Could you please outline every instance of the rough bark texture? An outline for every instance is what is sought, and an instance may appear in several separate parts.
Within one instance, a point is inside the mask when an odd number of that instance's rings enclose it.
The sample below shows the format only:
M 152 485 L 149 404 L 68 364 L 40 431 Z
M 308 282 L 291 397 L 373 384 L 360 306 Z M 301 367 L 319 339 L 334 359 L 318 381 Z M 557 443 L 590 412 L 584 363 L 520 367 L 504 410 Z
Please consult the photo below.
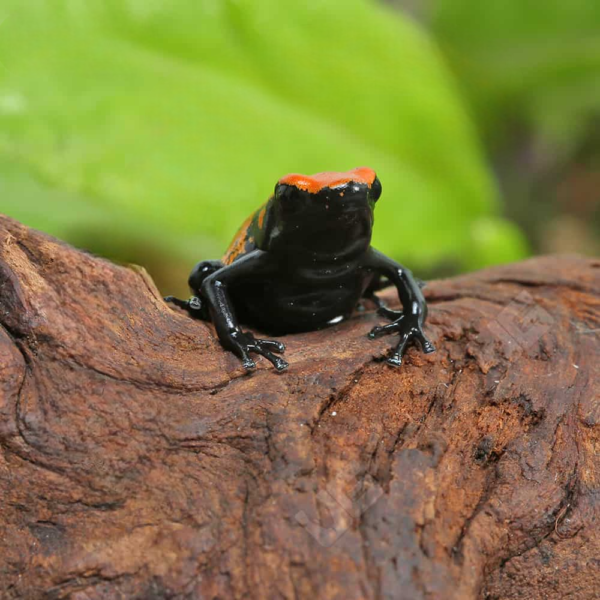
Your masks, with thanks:
M 400 371 L 380 361 L 393 339 L 369 340 L 364 336 L 379 319 L 370 309 L 329 330 L 286 338 L 291 369 L 280 376 L 262 360 L 256 373 L 246 377 L 236 358 L 220 349 L 211 326 L 168 308 L 146 274 L 92 257 L 4 217 L 0 222 L 0 598 L 17 598 L 222 598 L 416 599 L 425 598 L 596 598 L 600 589 L 600 414 L 599 395 L 600 261 L 549 257 L 428 284 L 430 315 L 427 330 L 439 351 L 426 356 L 411 348 Z

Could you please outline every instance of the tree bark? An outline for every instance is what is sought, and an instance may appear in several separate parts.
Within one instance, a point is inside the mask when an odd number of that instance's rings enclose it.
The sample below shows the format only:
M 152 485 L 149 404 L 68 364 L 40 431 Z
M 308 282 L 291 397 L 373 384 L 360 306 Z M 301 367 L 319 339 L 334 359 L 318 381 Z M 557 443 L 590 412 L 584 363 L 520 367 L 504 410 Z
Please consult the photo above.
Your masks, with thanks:
M 286 337 L 289 371 L 279 375 L 262 359 L 256 372 L 247 376 L 234 356 L 220 348 L 212 327 L 168 307 L 143 270 L 115 266 L 3 217 L 0 223 L 0 597 L 4 599 L 207 598 L 419 599 L 424 598 L 596 598 L 600 589 L 600 397 L 599 392 L 600 260 L 551 256 L 430 283 L 425 290 L 431 311 L 426 329 L 438 352 L 427 356 L 412 347 L 401 370 L 381 361 L 394 339 L 367 340 L 366 333 L 380 320 L 370 307 L 331 329 Z M 394 293 L 383 294 L 395 306 Z

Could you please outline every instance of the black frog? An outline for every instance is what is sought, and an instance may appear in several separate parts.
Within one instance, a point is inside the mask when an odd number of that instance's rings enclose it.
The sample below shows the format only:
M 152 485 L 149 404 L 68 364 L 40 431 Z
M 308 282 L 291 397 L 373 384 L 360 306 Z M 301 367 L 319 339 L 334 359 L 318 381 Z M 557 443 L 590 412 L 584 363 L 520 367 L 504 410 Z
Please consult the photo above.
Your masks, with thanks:
M 390 323 L 372 328 L 370 338 L 395 332 L 400 338 L 387 360 L 390 365 L 400 366 L 407 345 L 415 339 L 426 354 L 435 350 L 423 331 L 428 309 L 420 285 L 408 269 L 371 247 L 374 209 L 382 191 L 381 183 L 372 169 L 363 167 L 344 172 L 325 172 L 310 176 L 291 174 L 279 180 L 270 199 L 244 222 L 221 261 L 205 261 L 198 263 L 190 275 L 189 284 L 194 295 L 187 302 L 170 296 L 165 299 L 188 311 L 193 317 L 212 321 L 222 345 L 240 358 L 248 371 L 256 366 L 251 354 L 263 355 L 280 371 L 288 368 L 288 363 L 278 355 L 285 351 L 284 343 L 277 341 L 255 338 L 252 333 L 242 330 L 240 322 L 254 326 L 271 336 L 320 329 L 349 318 L 363 297 L 372 300 Z M 403 311 L 388 309 L 374 292 L 390 284 L 396 286 Z

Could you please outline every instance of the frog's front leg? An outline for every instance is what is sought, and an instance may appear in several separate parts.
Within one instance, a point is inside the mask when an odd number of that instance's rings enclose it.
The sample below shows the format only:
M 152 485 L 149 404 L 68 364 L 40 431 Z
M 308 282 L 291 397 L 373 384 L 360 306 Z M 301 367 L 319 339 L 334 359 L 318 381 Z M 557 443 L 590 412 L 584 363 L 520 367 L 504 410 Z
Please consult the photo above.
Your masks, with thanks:
M 201 288 L 201 296 L 206 299 L 212 322 L 215 326 L 219 338 L 223 346 L 237 355 L 242 361 L 244 367 L 248 370 L 254 369 L 256 365 L 250 355 L 253 353 L 261 355 L 271 362 L 279 372 L 288 367 L 288 362 L 272 353 L 281 353 L 285 352 L 285 346 L 280 342 L 255 338 L 252 333 L 242 331 L 237 320 L 228 290 L 230 285 L 247 280 L 268 276 L 270 271 L 270 262 L 266 252 L 259 250 L 254 250 L 241 258 L 209 275 L 203 282 Z
M 387 361 L 390 365 L 401 366 L 403 355 L 409 343 L 413 340 L 417 340 L 426 354 L 435 351 L 433 344 L 428 340 L 423 331 L 423 327 L 427 314 L 427 306 L 419 285 L 409 270 L 371 247 L 362 266 L 368 270 L 384 276 L 396 287 L 403 309 L 402 311 L 396 311 L 380 306 L 379 313 L 391 319 L 391 323 L 381 326 L 374 327 L 369 334 L 371 338 L 390 333 L 399 333 L 400 339 Z

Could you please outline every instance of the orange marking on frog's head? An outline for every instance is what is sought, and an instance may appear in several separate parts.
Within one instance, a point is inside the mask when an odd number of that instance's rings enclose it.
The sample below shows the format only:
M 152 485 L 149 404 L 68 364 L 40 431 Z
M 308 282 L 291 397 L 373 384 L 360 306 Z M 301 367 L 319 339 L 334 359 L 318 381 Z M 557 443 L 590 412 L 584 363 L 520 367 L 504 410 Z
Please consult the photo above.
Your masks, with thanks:
M 324 188 L 335 188 L 351 182 L 360 183 L 365 184 L 370 187 L 376 179 L 376 175 L 375 171 L 367 167 L 359 167 L 346 172 L 324 172 L 315 174 L 310 176 L 299 174 L 289 174 L 280 179 L 278 183 L 293 186 L 301 190 L 316 194 Z

